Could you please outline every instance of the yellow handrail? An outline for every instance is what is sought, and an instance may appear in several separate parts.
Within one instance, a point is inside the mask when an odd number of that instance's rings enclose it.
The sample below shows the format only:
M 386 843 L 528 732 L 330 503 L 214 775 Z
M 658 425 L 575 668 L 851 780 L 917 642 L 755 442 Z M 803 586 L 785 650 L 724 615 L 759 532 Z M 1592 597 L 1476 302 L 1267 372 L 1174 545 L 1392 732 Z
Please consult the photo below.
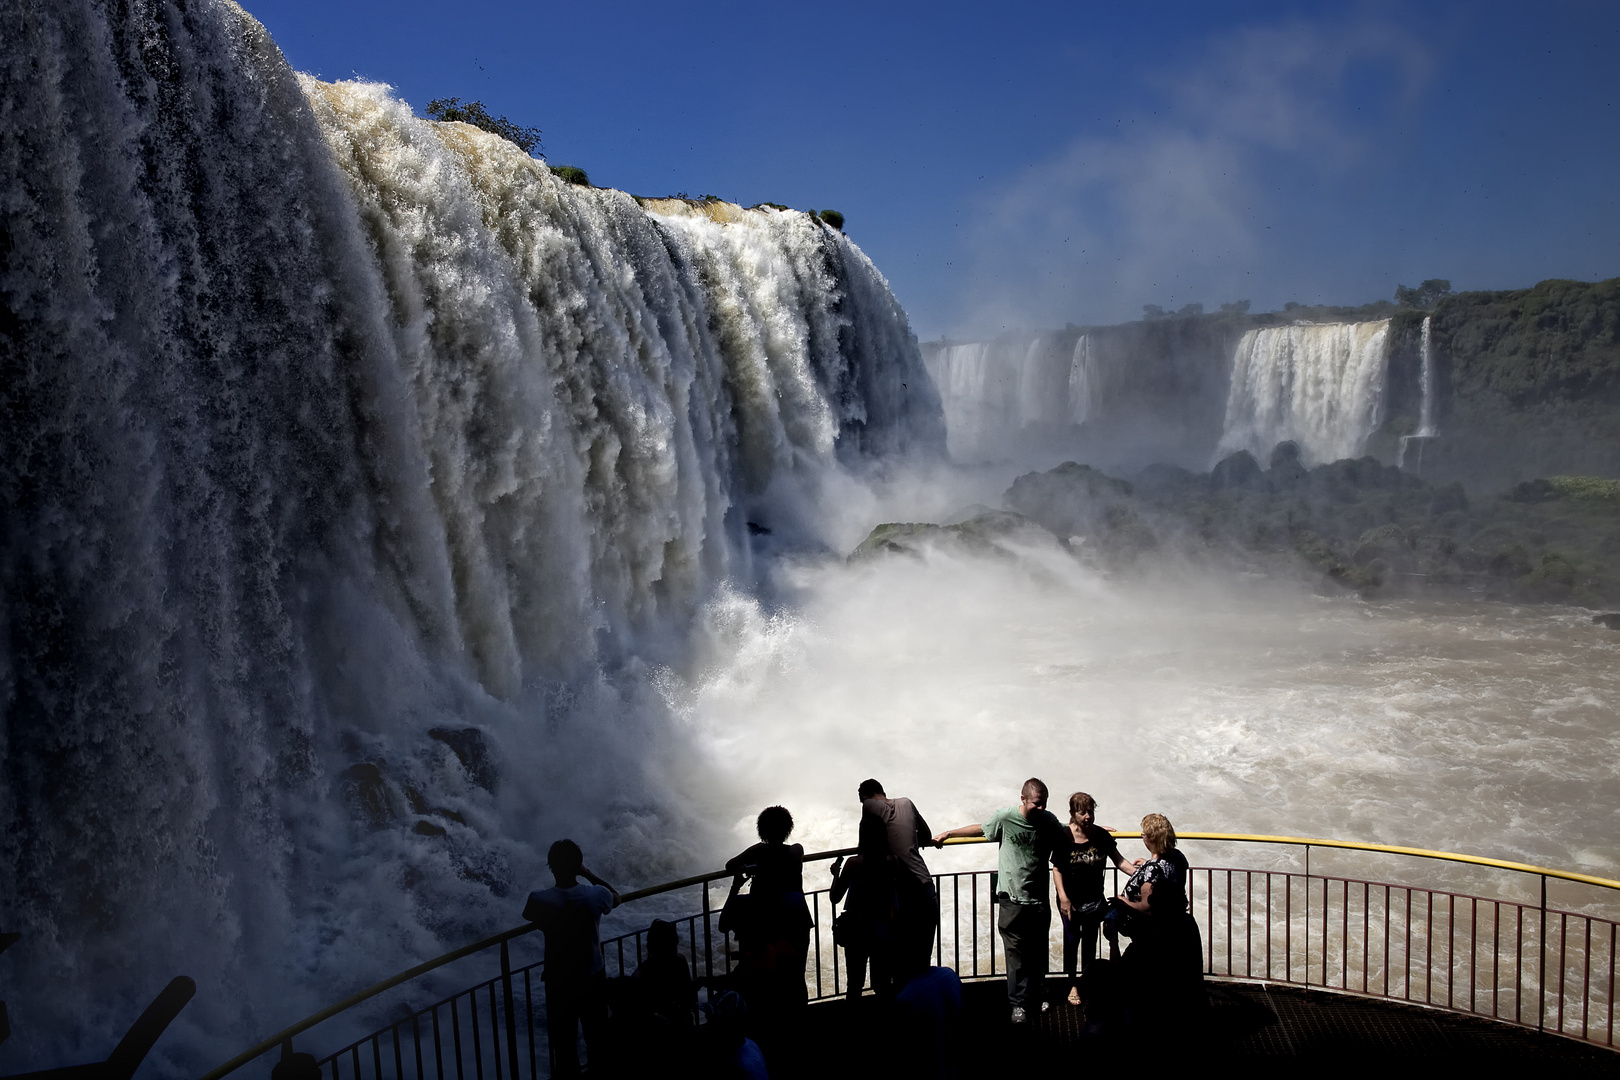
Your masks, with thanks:
M 1205 832 L 1177 832 L 1178 840 L 1190 840 L 1261 843 L 1334 848 L 1433 859 L 1505 870 L 1620 890 L 1620 881 L 1529 864 L 1434 850 L 1352 841 L 1278 835 Z M 293 1037 L 367 999 L 453 961 L 539 929 L 534 923 L 527 923 L 473 943 L 416 966 L 361 991 L 288 1027 L 206 1074 L 199 1080 L 218 1080 Z M 620 904 L 734 876 L 723 870 L 684 878 L 621 894 Z M 805 854 L 804 861 L 809 862 L 856 854 L 858 848 L 848 847 Z M 986 837 L 952 837 L 943 843 L 952 846 L 989 843 Z M 1116 838 L 1139 838 L 1141 832 L 1132 830 L 1111 830 Z

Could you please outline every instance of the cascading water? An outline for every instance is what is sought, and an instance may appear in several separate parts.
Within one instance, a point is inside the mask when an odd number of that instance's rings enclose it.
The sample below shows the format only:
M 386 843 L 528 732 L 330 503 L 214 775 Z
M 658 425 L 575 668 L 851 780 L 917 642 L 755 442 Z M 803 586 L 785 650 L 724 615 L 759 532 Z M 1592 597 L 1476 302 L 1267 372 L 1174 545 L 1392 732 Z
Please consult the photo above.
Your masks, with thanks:
M 1438 436 L 1433 419 L 1433 405 L 1435 393 L 1431 325 L 1432 317 L 1425 316 L 1422 323 L 1420 339 L 1420 360 L 1421 396 L 1419 430 L 1412 435 L 1401 437 L 1401 467 L 1410 471 L 1421 472 L 1422 468 L 1423 449 L 1429 440 Z M 1413 454 L 1414 443 L 1417 450 Z
M 1082 333 L 1076 342 L 1071 360 L 1069 383 L 1069 417 L 1072 423 L 1082 424 L 1091 418 L 1100 391 L 1098 373 L 1092 357 L 1090 336 Z
M 346 989 L 515 918 L 514 893 L 539 880 L 539 849 L 562 830 L 612 844 L 652 879 L 690 869 L 680 845 L 706 842 L 653 762 L 681 759 L 646 662 L 681 651 L 685 625 L 714 590 L 751 577 L 747 523 L 762 523 L 787 543 L 815 543 L 818 492 L 876 455 L 942 452 L 941 411 L 900 308 L 867 258 L 843 236 L 798 213 L 655 201 L 565 184 L 506 142 L 466 126 L 424 123 L 380 86 L 299 80 L 260 26 L 227 0 L 25 1 L 0 5 L 5 197 L 0 206 L 0 499 L 6 522 L 0 541 L 0 928 L 25 934 L 8 956 L 11 1066 L 52 1065 L 96 1057 L 170 976 L 185 971 L 203 988 L 159 1050 L 168 1072 L 193 1071 Z
M 1385 379 L 1389 322 L 1383 321 L 1367 323 L 1300 325 L 1252 330 L 1243 335 L 1235 352 L 1223 432 L 1217 448 L 1217 458 L 1244 449 L 1264 460 L 1276 443 L 1292 440 L 1298 443 L 1309 462 L 1323 462 L 1361 455 L 1367 438 L 1378 427 Z
M 1029 437 L 1030 432 L 1076 424 L 1074 405 L 1076 399 L 1074 359 L 1080 353 L 1062 347 L 1059 338 L 1051 335 L 1003 338 L 988 342 L 945 345 L 925 360 L 942 400 L 950 454 L 965 463 L 996 459 Z

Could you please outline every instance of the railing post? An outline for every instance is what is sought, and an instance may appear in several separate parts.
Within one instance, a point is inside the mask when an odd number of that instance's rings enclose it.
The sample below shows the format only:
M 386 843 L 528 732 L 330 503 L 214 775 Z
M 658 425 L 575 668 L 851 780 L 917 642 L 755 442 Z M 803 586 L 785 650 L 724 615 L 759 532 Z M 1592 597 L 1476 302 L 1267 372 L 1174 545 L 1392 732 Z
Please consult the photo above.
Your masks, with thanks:
M 1305 904 L 1304 919 L 1305 927 L 1304 948 L 1305 987 L 1308 991 L 1311 962 L 1309 948 L 1311 917 L 1311 885 L 1310 862 L 1311 844 L 1304 845 L 1305 857 Z
M 704 957 L 706 978 L 712 981 L 713 973 L 713 962 L 711 932 L 710 921 L 711 909 L 709 892 L 710 888 L 710 882 L 706 880 L 702 883 L 702 907 L 705 953 Z
M 509 1076 L 514 1080 L 519 1077 L 518 1062 L 518 1047 L 516 1027 L 516 1018 L 508 940 L 503 940 L 500 945 L 500 961 L 503 991 L 503 1001 L 507 1023 L 507 1048 L 510 1071 Z
M 1543 873 L 1540 877 L 1540 930 L 1538 938 L 1539 968 L 1538 981 L 1538 1030 L 1544 1030 L 1544 1023 L 1546 1007 L 1545 998 L 1545 987 L 1547 936 L 1547 877 Z

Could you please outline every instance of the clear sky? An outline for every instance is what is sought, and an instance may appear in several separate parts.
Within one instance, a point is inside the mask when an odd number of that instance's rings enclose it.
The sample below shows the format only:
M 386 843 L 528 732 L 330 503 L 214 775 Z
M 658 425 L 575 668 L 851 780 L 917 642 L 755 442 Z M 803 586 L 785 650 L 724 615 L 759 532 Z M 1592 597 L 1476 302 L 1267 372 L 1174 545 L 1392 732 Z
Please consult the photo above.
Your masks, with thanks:
M 1592 280 L 1620 276 L 1620 3 L 1609 0 L 1331 4 L 1257 2 L 1061 3 L 669 3 L 533 0 L 245 0 L 299 71 L 387 82 L 420 112 L 432 98 L 456 96 L 543 132 L 541 152 L 551 163 L 581 165 L 595 183 L 646 195 L 684 193 L 843 211 L 847 231 L 887 276 L 921 338 L 968 338 L 1013 327 L 1112 322 L 1140 317 L 1142 306 L 1251 300 L 1258 311 L 1290 301 L 1355 304 L 1392 296 L 1395 286 L 1441 276 L 1460 289 L 1525 287 L 1549 276 Z

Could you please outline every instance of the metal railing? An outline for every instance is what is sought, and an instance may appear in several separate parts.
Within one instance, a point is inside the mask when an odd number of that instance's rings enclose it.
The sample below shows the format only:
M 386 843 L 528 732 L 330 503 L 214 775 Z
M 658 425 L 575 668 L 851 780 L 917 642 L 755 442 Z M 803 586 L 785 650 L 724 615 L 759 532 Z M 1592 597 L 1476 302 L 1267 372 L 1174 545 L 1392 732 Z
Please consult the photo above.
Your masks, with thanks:
M 1615 1044 L 1614 1011 L 1617 922 L 1611 918 L 1547 906 L 1548 880 L 1594 887 L 1611 899 L 1620 898 L 1620 882 L 1573 872 L 1429 850 L 1309 838 L 1213 833 L 1182 833 L 1180 840 L 1303 848 L 1303 870 L 1195 866 L 1188 884 L 1189 904 L 1203 936 L 1207 976 L 1257 980 L 1405 1002 L 1495 1019 L 1613 1048 Z M 498 947 L 499 974 L 418 1009 L 404 1009 L 393 1023 L 317 1059 L 321 1072 L 334 1080 L 519 1079 L 546 1075 L 536 1031 L 544 1006 L 536 990 L 544 960 L 513 967 L 509 942 L 536 929 L 528 923 L 444 955 L 367 989 L 273 1036 L 201 1078 L 216 1080 L 329 1018 L 457 959 Z M 1311 873 L 1311 852 L 1325 849 L 1420 858 L 1511 873 L 1539 884 L 1537 899 L 1512 900 L 1362 878 Z M 992 871 L 936 873 L 941 918 L 935 939 L 935 962 L 968 979 L 998 976 Z M 622 903 L 693 888 L 699 911 L 675 920 L 684 953 L 698 982 L 712 984 L 732 972 L 736 942 L 720 930 L 712 886 L 733 876 L 719 871 L 624 894 Z M 813 917 L 805 979 L 811 1001 L 840 997 L 848 990 L 848 969 L 831 939 L 832 905 L 825 889 L 805 893 Z M 629 975 L 645 956 L 645 928 L 602 942 L 608 976 Z M 806 864 L 855 852 L 842 849 L 806 855 Z M 951 840 L 952 847 L 984 840 Z M 1113 869 L 1115 893 L 1122 875 Z

